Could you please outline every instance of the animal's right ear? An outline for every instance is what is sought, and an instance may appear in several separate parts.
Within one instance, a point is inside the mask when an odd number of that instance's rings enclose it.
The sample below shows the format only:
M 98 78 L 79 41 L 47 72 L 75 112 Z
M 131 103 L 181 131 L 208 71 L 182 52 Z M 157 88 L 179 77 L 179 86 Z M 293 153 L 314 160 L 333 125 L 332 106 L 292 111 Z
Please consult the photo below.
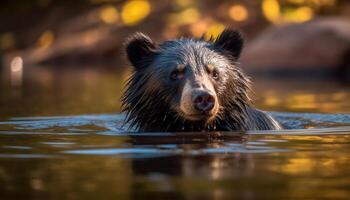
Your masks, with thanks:
M 133 35 L 128 39 L 127 38 L 126 47 L 127 56 L 132 65 L 138 70 L 144 68 L 148 66 L 152 60 L 153 56 L 157 53 L 158 49 L 158 45 L 147 36 L 142 33 L 138 32 Z
M 220 49 L 225 51 L 232 55 L 235 59 L 238 59 L 239 58 L 244 44 L 244 40 L 240 32 L 236 30 L 232 29 L 225 29 L 216 39 L 214 43 L 214 45 Z

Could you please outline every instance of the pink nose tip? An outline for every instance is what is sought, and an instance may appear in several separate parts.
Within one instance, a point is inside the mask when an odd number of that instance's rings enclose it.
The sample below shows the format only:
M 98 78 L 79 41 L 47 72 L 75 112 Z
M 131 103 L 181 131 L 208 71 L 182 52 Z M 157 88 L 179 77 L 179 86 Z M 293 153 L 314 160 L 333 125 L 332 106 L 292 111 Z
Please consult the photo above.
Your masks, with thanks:
M 204 91 L 199 91 L 195 96 L 194 94 L 194 99 L 193 101 L 195 109 L 196 109 L 203 112 L 203 111 L 207 112 L 212 110 L 214 106 L 215 102 L 215 97 L 208 92 Z

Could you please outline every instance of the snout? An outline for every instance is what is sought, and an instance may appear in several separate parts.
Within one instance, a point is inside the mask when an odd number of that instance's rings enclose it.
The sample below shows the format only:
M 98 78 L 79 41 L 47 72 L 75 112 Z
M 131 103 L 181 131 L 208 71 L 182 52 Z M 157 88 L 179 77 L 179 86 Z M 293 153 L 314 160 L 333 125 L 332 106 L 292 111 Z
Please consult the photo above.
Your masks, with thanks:
M 210 91 L 202 90 L 196 90 L 193 92 L 192 99 L 194 108 L 198 111 L 204 114 L 207 113 L 209 113 L 214 108 L 215 102 L 215 96 Z
M 182 92 L 180 103 L 180 111 L 183 117 L 188 120 L 195 121 L 210 121 L 214 119 L 219 111 L 219 106 L 220 108 L 219 102 L 214 89 L 211 87 L 194 87 L 190 84 L 186 84 Z

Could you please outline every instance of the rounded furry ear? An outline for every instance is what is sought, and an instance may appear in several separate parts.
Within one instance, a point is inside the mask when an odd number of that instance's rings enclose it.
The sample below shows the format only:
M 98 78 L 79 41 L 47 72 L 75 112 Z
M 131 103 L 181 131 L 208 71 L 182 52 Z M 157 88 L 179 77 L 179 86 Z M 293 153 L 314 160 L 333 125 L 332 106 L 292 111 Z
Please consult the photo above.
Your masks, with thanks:
M 226 51 L 236 59 L 238 59 L 239 58 L 244 44 L 244 40 L 240 32 L 236 30 L 230 29 L 225 29 L 216 39 L 214 42 L 214 46 L 222 50 Z
M 146 35 L 140 32 L 137 32 L 129 38 L 127 39 L 126 44 L 126 48 L 127 56 L 132 65 L 137 69 L 141 69 L 148 66 L 152 60 L 153 56 L 157 53 L 158 47 L 156 43 Z

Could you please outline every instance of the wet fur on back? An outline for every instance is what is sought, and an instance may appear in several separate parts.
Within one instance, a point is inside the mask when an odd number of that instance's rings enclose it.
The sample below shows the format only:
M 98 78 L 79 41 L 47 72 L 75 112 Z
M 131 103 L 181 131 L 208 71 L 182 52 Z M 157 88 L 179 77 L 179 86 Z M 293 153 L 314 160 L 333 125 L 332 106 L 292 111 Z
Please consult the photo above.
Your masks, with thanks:
M 127 113 L 127 122 L 133 127 L 141 131 L 235 131 L 281 129 L 279 125 L 272 117 L 261 111 L 254 108 L 249 97 L 250 87 L 250 80 L 244 75 L 239 66 L 238 60 L 243 46 L 243 40 L 238 31 L 227 29 L 215 40 L 206 41 L 202 38 L 182 38 L 157 44 L 148 37 L 141 33 L 137 33 L 127 40 L 127 51 L 129 60 L 135 68 L 126 85 L 126 90 L 122 98 L 123 111 Z M 179 109 L 181 101 L 179 94 L 183 88 L 183 86 L 168 83 L 167 77 L 169 65 L 179 65 L 179 63 L 184 63 L 191 68 L 194 77 L 198 76 L 202 76 L 203 72 L 202 66 L 209 62 L 214 63 L 217 67 L 220 73 L 220 77 L 213 85 L 218 100 L 219 110 L 215 117 L 211 121 L 200 120 L 198 121 L 188 120 Z

